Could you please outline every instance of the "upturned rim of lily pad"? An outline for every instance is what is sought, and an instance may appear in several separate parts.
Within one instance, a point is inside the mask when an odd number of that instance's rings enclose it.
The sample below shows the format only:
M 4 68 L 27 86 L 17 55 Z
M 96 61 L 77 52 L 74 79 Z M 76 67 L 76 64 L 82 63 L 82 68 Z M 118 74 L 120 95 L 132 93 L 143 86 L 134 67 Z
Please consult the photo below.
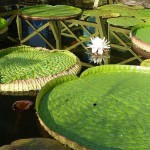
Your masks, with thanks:
M 138 24 L 132 27 L 131 29 L 130 36 L 132 43 L 133 47 L 132 47 L 135 52 L 139 55 L 145 58 L 150 58 L 150 43 L 145 42 L 140 39 L 134 35 L 134 32 L 139 29 L 142 28 L 146 27 L 150 27 L 150 22 L 145 22 Z
M 53 130 L 45 124 L 43 120 L 40 118 L 39 111 L 40 100 L 42 100 L 42 96 L 43 97 L 52 91 L 55 87 L 60 85 L 66 82 L 70 82 L 73 80 L 78 80 L 78 78 L 79 77 L 71 75 L 73 76 L 66 76 L 60 77 L 56 79 L 52 80 L 52 82 L 47 83 L 41 90 L 37 96 L 35 105 L 36 109 L 36 113 L 39 121 L 42 127 L 44 127 L 45 130 L 57 140 L 64 144 L 66 144 L 71 148 L 78 150 L 80 149 L 85 150 L 91 150 L 84 146 L 80 145 L 76 142 L 71 140 L 64 136 L 56 132 L 57 130 L 56 128 L 56 131 Z M 87 70 L 81 74 L 79 78 L 83 78 L 90 77 L 92 78 L 92 75 L 94 75 L 98 73 L 111 73 L 115 72 L 120 73 L 124 72 L 125 73 L 131 72 L 131 74 L 134 73 L 139 73 L 139 74 L 143 73 L 147 75 L 148 74 L 150 74 L 150 69 L 145 67 L 138 66 L 120 65 L 105 65 L 103 66 L 93 67 Z
M 12 95 L 21 96 L 25 95 L 32 96 L 36 96 L 40 89 L 49 81 L 60 76 L 62 76 L 72 74 L 78 74 L 80 72 L 81 68 L 81 63 L 79 59 L 76 55 L 72 54 L 76 57 L 76 62 L 73 66 L 69 67 L 65 70 L 61 72 L 44 77 L 37 78 L 33 78 L 24 80 L 16 80 L 10 83 L 2 84 L 1 82 L 0 87 L 0 94 L 5 95 Z M 39 47 L 33 47 L 22 45 L 24 46 L 17 46 L 17 48 L 21 47 L 20 48 L 24 47 L 24 48 L 28 47 L 37 51 L 45 51 L 50 53 L 63 52 L 71 53 L 70 51 L 64 50 L 56 50 L 58 49 L 53 50 L 49 50 L 45 48 Z M 2 51 L 8 50 L 10 48 L 5 49 L 1 50 Z M 33 85 L 35 86 L 32 86 Z

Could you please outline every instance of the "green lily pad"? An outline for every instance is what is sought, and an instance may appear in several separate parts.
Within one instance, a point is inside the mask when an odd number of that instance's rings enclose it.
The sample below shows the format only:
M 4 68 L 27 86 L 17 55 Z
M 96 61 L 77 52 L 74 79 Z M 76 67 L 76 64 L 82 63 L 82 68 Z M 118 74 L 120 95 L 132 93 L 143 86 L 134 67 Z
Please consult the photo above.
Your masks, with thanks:
M 8 25 L 7 21 L 3 18 L 0 18 L 0 41 L 3 41 L 8 35 Z
M 137 10 L 137 13 L 134 14 L 135 17 L 138 18 L 146 20 L 150 18 L 150 9 L 144 9 L 142 10 Z
M 149 39 L 145 30 L 147 30 L 148 34 L 149 32 L 150 22 L 143 22 L 145 23 L 140 23 L 135 26 L 132 27 L 131 32 L 133 36 L 138 36 L 138 38 L 142 40 L 147 39 L 148 40 Z M 145 33 L 142 33 L 143 31 Z M 146 35 L 146 39 L 145 37 Z M 141 31 L 142 29 L 142 32 Z
M 150 31 L 150 26 L 145 26 L 145 27 L 137 29 L 138 30 L 134 31 L 134 36 L 137 36 L 135 37 L 143 41 L 144 42 L 149 43 L 150 45 L 150 37 L 149 39 Z
M 140 19 L 131 17 L 119 17 L 117 18 L 111 18 L 107 20 L 108 23 L 112 25 L 124 27 L 131 27 L 136 25 L 140 23 L 143 23 L 144 21 Z
M 144 67 L 150 67 L 150 59 L 146 59 L 143 61 L 142 62 L 140 65 Z
M 42 48 L 35 48 L 28 46 L 18 46 L 16 47 L 11 47 L 0 51 L 0 71 L 1 69 L 0 76 L 0 92 L 15 91 L 32 91 L 39 89 L 48 81 L 59 76 L 67 74 L 75 74 L 79 72 L 80 70 L 80 62 L 78 58 L 72 53 L 68 51 L 62 50 L 49 50 Z
M 121 15 L 116 11 L 116 12 L 112 10 L 107 10 L 95 9 L 93 10 L 85 10 L 83 13 L 84 16 L 102 16 L 104 18 L 117 17 Z
M 109 5 L 105 5 L 98 8 L 98 9 L 105 10 L 110 10 L 116 12 L 114 13 L 119 13 L 121 17 L 122 16 L 129 16 L 127 17 L 137 16 L 138 14 L 138 9 L 140 11 L 144 10 L 144 7 L 140 6 L 129 6 L 122 4 L 107 4 Z
M 138 24 L 136 26 L 132 27 L 130 35 L 133 46 L 132 46 L 134 51 L 139 55 L 143 57 L 144 58 L 150 58 L 150 42 L 149 38 L 150 30 L 150 22 L 146 22 Z
M 126 149 L 140 150 L 149 149 L 150 145 L 150 136 L 149 138 L 150 130 L 150 103 L 149 99 L 150 95 L 149 90 L 150 92 L 150 69 L 145 67 L 137 66 L 113 65 L 106 65 L 88 69 L 78 78 L 74 76 L 67 76 L 58 78 L 46 84 L 41 90 L 36 99 L 36 110 L 41 124 L 45 129 L 47 131 L 58 140 L 74 149 L 83 149 L 85 146 L 87 149 L 100 150 L 128 150 Z
M 12 145 L 5 145 L 1 147 L 0 146 L 0 150 L 15 150 L 13 149 L 20 150 L 69 150 L 69 148 L 64 145 L 63 145 L 55 140 L 50 139 L 46 138 L 30 138 L 28 139 L 20 139 L 15 141 L 10 144 Z
M 0 18 L 0 30 L 4 28 L 8 25 L 7 21 L 3 18 Z
M 98 9 L 109 10 L 119 10 L 122 9 L 120 10 L 127 9 L 144 9 L 144 7 L 142 6 L 131 6 L 125 5 L 121 3 L 117 3 L 119 4 L 111 4 L 105 5 L 98 7 Z
M 19 14 L 25 17 L 31 18 L 35 19 L 33 18 L 51 19 L 57 19 L 70 18 L 80 15 L 82 11 L 80 8 L 72 7 L 74 6 L 58 5 L 54 6 L 50 5 L 37 5 L 35 6 L 31 6 L 20 9 Z

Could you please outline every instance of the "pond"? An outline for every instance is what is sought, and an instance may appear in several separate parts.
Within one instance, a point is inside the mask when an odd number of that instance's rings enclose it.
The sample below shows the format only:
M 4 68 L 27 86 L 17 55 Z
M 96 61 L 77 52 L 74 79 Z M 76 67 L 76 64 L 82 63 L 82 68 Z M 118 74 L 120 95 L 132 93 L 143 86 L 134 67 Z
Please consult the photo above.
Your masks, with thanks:
M 50 137 L 47 133 L 40 128 L 37 116 L 36 114 L 35 105 L 36 96 L 10 96 L 0 95 L 0 107 L 1 105 L 0 112 L 0 146 L 7 144 L 9 144 L 13 141 L 19 139 L 31 138 L 38 137 Z M 122 52 L 112 48 L 111 51 L 111 56 L 109 62 L 111 64 L 116 64 L 124 60 L 125 59 L 132 57 L 131 53 L 127 51 Z M 79 45 L 78 49 L 76 49 L 72 51 L 81 61 L 89 64 L 95 66 L 97 66 L 97 64 L 90 63 L 89 59 L 84 50 Z M 14 110 L 14 103 L 19 101 L 30 101 L 33 103 L 29 109 L 24 111 L 20 112 Z M 18 45 L 10 42 L 11 41 L 6 40 L 0 43 L 0 49 L 5 48 L 12 46 L 16 46 Z M 129 63 L 127 64 L 132 65 L 140 65 L 140 61 L 136 60 Z M 97 102 L 93 102 L 92 105 L 92 109 L 97 107 Z M 88 68 L 86 65 L 81 68 L 81 73 Z M 110 75 L 108 75 L 109 81 L 107 84 L 109 88 L 109 83 L 111 83 L 112 79 L 111 77 L 110 79 L 111 73 Z M 111 143 L 106 143 L 108 149 L 109 147 L 110 149 L 109 144 Z M 112 132 L 116 131 L 115 136 L 117 136 L 116 133 L 117 133 L 116 128 Z M 17 104 L 19 105 L 23 107 L 24 107 L 24 104 Z M 108 121 L 104 119 L 104 124 Z M 130 79 L 135 78 L 132 75 Z M 126 84 L 126 88 L 122 87 L 124 89 L 128 89 Z M 113 77 L 117 79 L 117 75 Z M 73 139 L 74 135 L 72 135 L 71 139 Z M 115 146 L 119 146 L 115 142 Z M 82 141 L 83 140 L 79 141 L 82 145 Z M 89 87 L 85 85 L 84 85 L 83 87 Z M 76 42 L 74 41 L 67 41 L 70 42 Z M 121 74 L 122 77 L 125 74 Z M 119 137 L 119 140 L 123 138 Z M 113 84 L 111 87 L 114 88 Z M 80 86 L 80 83 L 77 84 Z M 119 101 L 121 100 L 118 97 Z M 121 129 L 119 132 L 121 133 Z M 67 135 L 68 137 L 71 135 Z M 88 144 L 85 146 L 89 146 Z M 89 83 L 92 83 L 92 79 L 91 82 Z M 64 40 L 65 41 L 63 38 L 62 41 Z M 122 134 L 119 135 L 122 136 Z M 89 138 L 91 138 L 90 135 Z M 95 81 L 97 80 L 96 78 Z M 118 83 L 120 82 L 119 80 Z M 104 85 L 105 87 L 105 82 Z M 74 88 L 69 88 L 72 89 Z M 86 89 L 85 92 L 86 94 Z M 113 140 L 113 135 L 112 138 Z
M 0 140 L 0 146 L 5 145 L 3 144 L 8 144 L 13 141 L 17 139 L 33 137 L 41 137 L 40 131 L 38 130 L 37 125 L 37 121 L 34 106 L 34 104 L 30 110 L 22 112 L 20 118 L 18 118 L 18 114 L 12 108 L 13 103 L 19 100 L 30 100 L 34 103 L 35 101 L 35 97 L 27 96 L 28 97 L 16 96 L 6 96 L 0 95 L 0 107 L 1 105 L 0 112 Z

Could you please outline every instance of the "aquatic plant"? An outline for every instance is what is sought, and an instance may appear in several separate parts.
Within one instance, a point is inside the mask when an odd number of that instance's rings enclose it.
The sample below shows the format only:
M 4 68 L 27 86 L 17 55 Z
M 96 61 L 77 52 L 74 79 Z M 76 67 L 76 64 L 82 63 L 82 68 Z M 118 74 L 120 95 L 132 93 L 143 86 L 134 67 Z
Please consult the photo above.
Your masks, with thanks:
M 83 72 L 80 77 L 74 76 L 63 76 L 53 80 L 45 85 L 38 94 L 36 101 L 36 111 L 41 124 L 47 132 L 61 142 L 76 150 L 83 149 L 85 150 L 90 149 L 97 150 L 101 149 L 110 150 L 123 150 L 132 149 L 136 150 L 145 149 L 149 149 L 150 145 L 150 140 L 149 136 L 150 132 L 150 114 L 149 116 L 150 108 L 150 103 L 149 99 L 150 95 L 149 91 L 150 89 L 150 82 L 149 78 L 150 74 L 150 69 L 147 67 L 123 65 L 105 65 L 101 66 L 93 67 Z
M 105 64 L 106 60 L 107 58 L 108 60 L 109 56 L 108 50 L 110 49 L 109 40 L 108 42 L 106 38 L 105 40 L 105 37 L 102 39 L 98 37 L 94 37 L 96 38 L 91 38 L 91 43 L 93 44 L 89 44 L 88 47 L 89 48 L 91 48 L 91 51 L 87 53 L 91 54 L 90 55 L 90 61 L 95 63 L 100 64 L 102 63 L 103 60 Z
M 75 74 L 79 72 L 80 70 L 80 62 L 78 58 L 72 53 L 68 51 L 60 50 L 50 50 L 43 48 L 35 48 L 28 46 L 18 46 L 16 47 L 11 47 L 0 51 L 0 92 L 3 94 L 13 94 L 22 95 L 23 93 L 28 95 L 30 92 L 36 94 L 36 92 L 40 90 L 43 85 L 50 80 L 59 76 L 67 74 Z

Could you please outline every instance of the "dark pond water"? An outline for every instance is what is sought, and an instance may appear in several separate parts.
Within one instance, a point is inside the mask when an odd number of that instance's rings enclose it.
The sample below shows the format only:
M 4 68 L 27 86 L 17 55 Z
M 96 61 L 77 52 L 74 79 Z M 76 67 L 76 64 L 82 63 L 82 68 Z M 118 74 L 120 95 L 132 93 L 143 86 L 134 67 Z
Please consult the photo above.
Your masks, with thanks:
M 16 96 L 4 96 L 0 95 L 0 146 L 7 144 L 17 139 L 35 137 L 41 137 L 40 131 L 39 131 L 37 123 L 37 118 L 36 116 L 34 107 L 35 97 L 23 96 L 18 97 Z M 33 102 L 33 106 L 29 110 L 22 112 L 20 117 L 18 119 L 18 113 L 13 110 L 12 107 L 13 103 L 19 100 L 30 100 Z

